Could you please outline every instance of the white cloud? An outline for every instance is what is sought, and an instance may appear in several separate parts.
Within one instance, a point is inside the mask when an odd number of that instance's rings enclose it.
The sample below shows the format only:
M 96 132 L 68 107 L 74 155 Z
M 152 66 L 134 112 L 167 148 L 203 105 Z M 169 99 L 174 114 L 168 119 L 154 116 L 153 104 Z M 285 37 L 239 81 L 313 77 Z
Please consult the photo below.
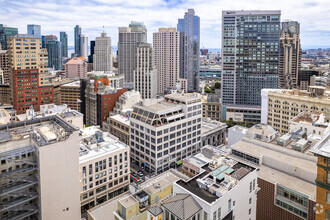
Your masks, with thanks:
M 103 24 L 107 33 L 111 36 L 113 45 L 117 44 L 118 26 L 127 26 L 131 20 L 142 21 L 147 25 L 148 31 L 148 40 L 152 41 L 152 32 L 156 31 L 160 27 L 176 27 L 177 19 L 183 17 L 185 11 L 189 8 L 194 8 L 196 13 L 201 18 L 201 46 L 208 47 L 220 47 L 221 17 L 222 10 L 248 10 L 252 9 L 269 10 L 282 10 L 282 19 L 298 20 L 301 24 L 301 35 L 303 47 L 312 46 L 326 46 L 330 44 L 330 27 L 328 23 L 330 19 L 330 1 L 326 0 L 277 0 L 276 2 L 272 0 L 256 0 L 252 1 L 240 0 L 188 0 L 179 2 L 174 0 L 103 0 L 46 0 L 42 1 L 26 0 L 0 0 L 0 8 L 4 9 L 0 15 L 0 21 L 9 26 L 18 27 L 21 33 L 26 33 L 26 24 L 33 23 L 42 25 L 42 34 L 59 34 L 60 31 L 66 31 L 69 35 L 69 45 L 73 45 L 73 29 L 76 24 L 81 25 L 83 33 L 88 35 L 91 41 L 102 32 Z

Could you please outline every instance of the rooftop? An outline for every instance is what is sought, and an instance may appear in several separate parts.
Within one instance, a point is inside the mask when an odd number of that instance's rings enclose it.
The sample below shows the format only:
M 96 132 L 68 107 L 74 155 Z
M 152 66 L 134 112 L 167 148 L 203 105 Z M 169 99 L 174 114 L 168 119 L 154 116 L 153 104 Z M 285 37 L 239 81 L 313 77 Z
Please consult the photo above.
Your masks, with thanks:
M 313 125 L 318 126 L 328 127 L 325 122 L 325 115 L 322 113 L 312 112 L 314 113 L 308 112 L 301 112 L 295 117 L 290 121 L 298 123 Z
M 226 123 L 224 123 L 214 120 L 212 120 L 208 118 L 203 118 L 202 123 L 202 125 L 201 130 L 202 134 L 211 133 L 216 132 L 214 131 L 221 130 L 227 128 L 227 127 Z
M 73 82 L 61 85 L 61 87 L 80 87 L 80 80 L 76 81 L 73 81 Z
M 313 152 L 315 154 L 329 158 L 330 158 L 330 131 L 329 131 L 325 133 L 322 138 L 318 143 L 314 145 L 313 149 L 310 151 Z
M 148 181 L 141 184 L 140 187 L 148 193 L 151 194 L 153 194 L 158 191 L 162 189 L 168 185 L 180 179 L 180 178 L 171 172 L 165 172 L 153 178 Z
M 193 94 L 177 93 L 173 92 L 173 93 L 166 95 L 165 96 L 165 100 L 168 101 L 180 103 L 180 102 L 185 104 L 189 104 L 197 102 L 201 102 L 201 98 L 199 94 L 197 93 Z
M 128 148 L 128 147 L 125 143 L 120 142 L 118 138 L 112 135 L 108 132 L 102 132 L 99 127 L 100 126 L 92 126 L 90 127 L 85 128 L 81 130 L 82 138 L 82 139 L 80 143 L 80 158 L 79 156 L 80 163 L 84 163 L 90 160 L 92 160 L 100 156 L 110 154 L 123 149 Z
M 264 124 L 258 124 L 256 125 L 255 125 L 247 130 L 247 133 L 254 134 L 264 135 L 269 136 L 274 135 L 278 132 L 271 127 L 271 126 Z
M 177 184 L 185 189 L 189 192 L 195 194 L 196 196 L 209 203 L 212 203 L 217 200 L 221 198 L 224 194 L 228 192 L 239 183 L 240 180 L 244 178 L 247 174 L 255 170 L 255 168 L 224 156 L 219 156 L 217 162 L 212 164 L 214 166 L 210 166 L 211 164 L 207 164 L 202 167 L 202 172 L 191 179 L 187 181 L 180 180 L 175 183 Z
M 26 139 L 30 137 L 40 146 L 41 146 L 58 142 L 65 140 L 75 131 L 79 131 L 79 128 L 72 125 L 61 118 L 57 116 L 47 116 L 36 119 L 33 119 L 22 122 L 16 122 L 4 125 L 0 125 L 0 142 L 5 142 L 13 140 Z
M 129 126 L 130 125 L 129 118 L 125 116 L 120 114 L 117 114 L 109 117 L 113 120 L 114 120 L 118 121 L 124 124 Z

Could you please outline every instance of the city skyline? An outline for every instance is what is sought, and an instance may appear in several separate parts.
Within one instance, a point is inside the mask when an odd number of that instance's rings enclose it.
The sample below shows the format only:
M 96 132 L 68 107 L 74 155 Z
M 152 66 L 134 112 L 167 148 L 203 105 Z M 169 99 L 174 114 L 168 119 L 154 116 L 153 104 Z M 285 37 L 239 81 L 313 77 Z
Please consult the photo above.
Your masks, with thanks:
M 125 1 L 125 3 L 118 1 L 113 1 L 97 0 L 89 2 L 74 0 L 69 2 L 63 1 L 45 1 L 41 3 L 33 2 L 32 0 L 18 1 L 0 0 L 0 7 L 7 9 L 5 13 L 1 14 L 0 18 L 5 25 L 12 27 L 17 27 L 20 33 L 26 33 L 27 24 L 36 24 L 41 25 L 41 29 L 42 35 L 56 34 L 58 37 L 60 31 L 64 31 L 68 33 L 68 46 L 74 46 L 74 36 L 73 29 L 75 25 L 80 25 L 83 33 L 87 35 L 91 41 L 99 36 L 103 29 L 103 24 L 105 32 L 112 38 L 112 45 L 116 45 L 118 41 L 118 27 L 126 26 L 131 21 L 135 21 L 144 22 L 148 30 L 148 42 L 152 44 L 152 34 L 157 31 L 159 27 L 176 27 L 177 21 L 188 8 L 193 8 L 200 18 L 201 24 L 201 48 L 220 48 L 221 30 L 221 10 L 281 10 L 281 14 L 282 21 L 287 19 L 300 22 L 301 26 L 301 41 L 303 49 L 323 47 L 330 47 L 330 29 L 326 21 L 330 19 L 330 4 L 320 0 L 312 2 L 308 0 L 286 2 L 288 1 L 281 0 L 274 3 L 270 1 L 263 1 L 245 2 L 240 0 L 224 1 L 212 1 L 205 2 L 197 0 L 184 2 L 168 0 L 145 1 L 141 2 L 131 1 Z M 308 13 L 305 12 L 308 7 Z

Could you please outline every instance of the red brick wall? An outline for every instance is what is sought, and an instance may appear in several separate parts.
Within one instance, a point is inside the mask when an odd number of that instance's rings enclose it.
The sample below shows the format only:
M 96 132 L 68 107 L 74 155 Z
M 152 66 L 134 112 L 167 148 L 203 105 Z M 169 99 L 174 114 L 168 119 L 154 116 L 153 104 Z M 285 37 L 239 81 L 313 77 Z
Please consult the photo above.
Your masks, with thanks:
M 284 209 L 277 206 L 274 203 L 275 185 L 262 179 L 258 178 L 258 187 L 260 187 L 260 189 L 257 195 L 257 220 L 301 220 L 303 219 L 289 212 Z M 313 210 L 314 205 L 315 207 L 315 202 L 309 200 L 308 220 L 314 220 L 315 218 L 315 214 Z
M 26 113 L 26 110 L 30 108 L 32 104 L 35 111 L 40 111 L 40 105 L 53 103 L 53 86 L 47 86 L 39 87 L 39 76 L 38 69 L 25 69 L 23 70 L 13 70 L 12 81 L 13 104 L 17 114 L 22 114 Z
M 107 120 L 108 117 L 110 112 L 113 111 L 115 104 L 120 96 L 128 90 L 125 89 L 119 89 L 118 88 L 117 93 L 102 95 L 96 95 L 98 96 L 97 101 L 98 99 L 98 124 L 102 127 L 103 122 Z

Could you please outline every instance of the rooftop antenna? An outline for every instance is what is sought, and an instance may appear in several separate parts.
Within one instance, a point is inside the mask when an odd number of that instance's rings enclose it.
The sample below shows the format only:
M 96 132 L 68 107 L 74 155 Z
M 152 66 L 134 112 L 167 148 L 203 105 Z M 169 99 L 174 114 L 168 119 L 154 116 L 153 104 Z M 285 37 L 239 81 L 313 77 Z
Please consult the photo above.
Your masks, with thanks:
M 104 24 L 103 27 L 103 33 L 105 33 L 104 28 Z

